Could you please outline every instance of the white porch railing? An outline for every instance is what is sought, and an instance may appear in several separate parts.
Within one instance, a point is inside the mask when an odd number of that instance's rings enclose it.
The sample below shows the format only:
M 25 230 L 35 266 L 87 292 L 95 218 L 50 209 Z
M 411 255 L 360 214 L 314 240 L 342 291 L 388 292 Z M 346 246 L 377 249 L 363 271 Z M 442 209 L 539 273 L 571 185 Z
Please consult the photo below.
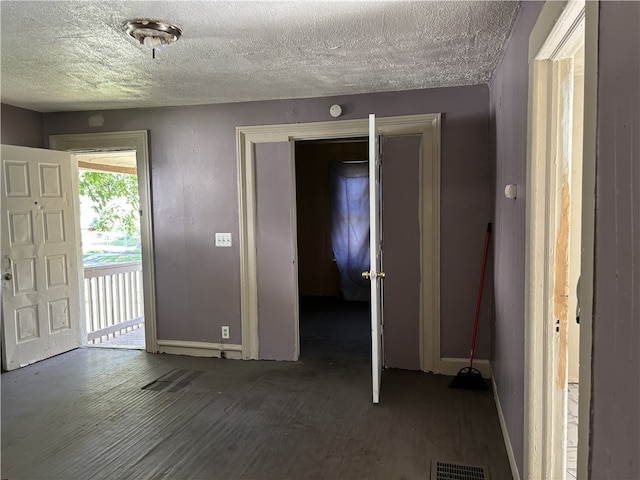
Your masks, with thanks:
M 142 270 L 142 262 L 133 262 L 96 267 L 85 267 L 84 274 L 87 332 L 87 340 L 89 344 L 95 344 L 112 338 L 116 335 L 144 326 Z

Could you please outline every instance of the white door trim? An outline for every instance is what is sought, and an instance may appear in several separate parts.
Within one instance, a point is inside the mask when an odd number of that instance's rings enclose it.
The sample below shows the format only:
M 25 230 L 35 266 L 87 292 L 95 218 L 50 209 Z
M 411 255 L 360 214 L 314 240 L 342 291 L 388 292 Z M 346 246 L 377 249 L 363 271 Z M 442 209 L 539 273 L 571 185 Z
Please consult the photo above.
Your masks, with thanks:
M 325 122 L 255 126 L 241 126 L 236 128 L 240 227 L 239 239 L 241 274 L 241 307 L 243 359 L 258 359 L 259 351 L 257 307 L 257 278 L 256 261 L 254 144 L 259 143 L 284 142 L 294 140 L 309 140 L 366 137 L 368 133 L 368 119 Z M 420 196 L 421 256 L 420 262 L 422 274 L 420 316 L 420 353 L 422 370 L 439 372 L 440 368 L 440 137 L 441 114 L 425 114 L 412 116 L 382 117 L 377 119 L 379 133 L 387 135 L 422 134 L 420 173 L 422 182 Z
M 142 249 L 143 287 L 144 301 L 145 331 L 146 351 L 154 353 L 158 351 L 156 328 L 155 273 L 154 259 L 150 169 L 148 145 L 148 136 L 146 130 L 133 131 L 81 134 L 53 135 L 49 137 L 50 148 L 57 150 L 75 151 L 122 148 L 133 148 L 136 152 L 136 159 L 141 212 L 140 221 Z
M 558 422 L 567 413 L 559 410 L 566 400 L 566 390 L 559 389 L 556 379 L 560 366 L 553 300 L 554 278 L 553 274 L 556 239 L 560 228 L 560 217 L 556 214 L 561 193 L 563 173 L 562 158 L 556 150 L 558 133 L 562 126 L 560 116 L 567 105 L 561 105 L 559 78 L 567 70 L 561 59 L 572 56 L 581 43 L 585 41 L 585 100 L 582 217 L 582 273 L 580 299 L 581 310 L 580 341 L 581 357 L 579 399 L 580 403 L 578 477 L 587 476 L 590 391 L 591 323 L 594 206 L 592 185 L 595 178 L 595 145 L 591 145 L 595 135 L 595 87 L 588 85 L 597 79 L 593 48 L 594 36 L 597 40 L 597 20 L 593 24 L 593 7 L 582 1 L 546 2 L 530 35 L 529 48 L 529 113 L 526 178 L 527 188 L 525 251 L 525 305 L 524 478 L 564 478 L 564 450 L 563 428 L 557 428 Z M 593 2 L 597 16 L 597 2 Z

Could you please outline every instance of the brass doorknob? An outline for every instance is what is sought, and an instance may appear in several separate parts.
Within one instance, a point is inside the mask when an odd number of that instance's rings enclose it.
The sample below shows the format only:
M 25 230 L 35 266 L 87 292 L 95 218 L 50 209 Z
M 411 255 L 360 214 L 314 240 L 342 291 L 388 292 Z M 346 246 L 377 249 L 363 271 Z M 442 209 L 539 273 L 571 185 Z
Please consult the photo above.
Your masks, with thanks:
M 371 272 L 367 271 L 363 272 L 362 273 L 362 278 L 371 280 Z M 386 276 L 385 272 L 378 272 L 376 275 L 377 278 L 385 278 Z
M 10 273 L 5 273 L 4 278 L 4 279 L 8 281 L 12 279 L 12 274 Z

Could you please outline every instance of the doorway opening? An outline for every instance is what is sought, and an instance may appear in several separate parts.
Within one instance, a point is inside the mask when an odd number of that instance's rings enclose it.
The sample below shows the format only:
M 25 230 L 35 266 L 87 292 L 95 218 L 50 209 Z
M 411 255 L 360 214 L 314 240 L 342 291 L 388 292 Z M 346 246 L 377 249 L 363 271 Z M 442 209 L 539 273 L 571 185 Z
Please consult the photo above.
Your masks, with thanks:
M 324 122 L 236 127 L 240 224 L 239 232 L 242 334 L 242 358 L 247 359 L 260 359 L 263 343 L 259 319 L 259 294 L 261 278 L 271 278 L 275 271 L 285 279 L 278 284 L 280 294 L 291 299 L 290 306 L 298 300 L 297 292 L 291 294 L 297 286 L 297 258 L 295 245 L 288 246 L 289 239 L 298 233 L 296 229 L 288 230 L 296 218 L 280 215 L 278 228 L 287 234 L 271 244 L 260 240 L 261 219 L 261 204 L 264 208 L 266 203 L 256 201 L 264 193 L 260 186 L 265 184 L 265 177 L 285 193 L 278 197 L 279 212 L 285 211 L 293 213 L 295 198 L 293 190 L 293 143 L 297 141 L 338 139 L 364 137 L 371 133 L 370 118 Z M 440 372 L 442 368 L 440 353 L 440 291 L 439 287 L 440 269 L 440 132 L 441 114 L 435 114 L 375 118 L 376 132 L 384 136 L 413 136 L 418 140 L 416 169 L 409 175 L 403 173 L 402 179 L 411 178 L 417 180 L 416 209 L 414 216 L 419 226 L 418 255 L 411 259 L 411 264 L 420 268 L 421 276 L 414 282 L 419 288 L 418 338 L 414 338 L 418 353 L 417 368 L 426 371 Z M 278 263 L 270 262 L 272 248 L 293 260 L 292 268 L 284 272 Z M 292 308 L 289 315 L 276 317 L 283 323 L 290 325 L 289 332 L 298 328 L 298 308 Z M 286 357 L 294 360 L 298 359 L 299 336 L 297 332 L 286 340 L 290 345 Z M 280 161 L 279 173 L 273 167 L 274 158 Z M 270 288 L 275 284 L 269 279 L 261 284 Z M 288 285 L 289 278 L 296 278 L 295 285 Z M 269 273 L 266 277 L 259 275 L 260 269 Z M 273 333 L 276 329 L 263 330 L 263 334 Z M 278 235 L 271 235 L 271 239 L 278 239 Z M 283 346 L 278 336 L 278 347 Z M 268 224 L 273 229 L 273 221 Z
M 87 152 L 134 152 L 136 171 L 138 179 L 140 236 L 143 285 L 144 319 L 144 330 L 145 348 L 147 352 L 156 353 L 158 349 L 156 330 L 155 271 L 153 249 L 153 230 L 151 210 L 151 190 L 149 153 L 147 132 L 143 130 L 134 131 L 79 134 L 51 135 L 49 139 L 50 148 L 54 150 L 62 150 L 76 154 Z M 84 309 L 80 313 L 80 322 L 81 338 L 87 337 Z M 85 289 L 80 289 L 82 295 Z
M 140 221 L 139 213 L 140 203 L 135 150 L 123 151 L 107 151 L 85 152 L 76 154 L 79 172 L 80 224 L 82 237 L 86 334 L 82 342 L 91 347 L 135 349 L 145 350 L 144 309 L 144 293 L 142 267 Z
M 524 476 L 534 478 L 581 478 L 587 476 L 588 424 L 590 349 L 590 296 L 586 290 L 592 270 L 592 261 L 587 253 L 593 232 L 593 209 L 587 207 L 592 173 L 590 166 L 589 139 L 584 130 L 589 128 L 591 95 L 585 95 L 585 69 L 589 79 L 592 72 L 585 68 L 585 2 L 546 5 L 531 34 L 529 152 L 527 163 L 527 189 L 530 200 L 527 207 L 527 226 L 525 276 L 526 346 L 525 361 L 525 455 Z
M 371 351 L 370 298 L 370 283 L 360 275 L 369 269 L 369 197 L 368 138 L 295 141 L 295 164 L 298 270 L 300 356 L 302 360 L 317 359 L 341 359 L 356 363 L 369 363 Z

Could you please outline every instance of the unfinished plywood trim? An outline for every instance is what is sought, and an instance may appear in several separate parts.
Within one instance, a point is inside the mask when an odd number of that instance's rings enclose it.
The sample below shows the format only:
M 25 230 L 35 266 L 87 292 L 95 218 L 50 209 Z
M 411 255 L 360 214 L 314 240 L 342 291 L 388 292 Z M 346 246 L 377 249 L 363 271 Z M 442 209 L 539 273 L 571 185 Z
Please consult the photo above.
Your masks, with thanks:
M 153 247 L 153 233 L 150 167 L 148 144 L 148 135 L 146 130 L 82 134 L 52 135 L 49 138 L 49 145 L 51 149 L 71 151 L 85 151 L 111 149 L 130 149 L 135 150 L 140 202 L 140 223 L 142 250 L 143 284 L 146 352 L 157 353 L 155 283 L 155 269 Z
M 553 293 L 553 310 L 556 321 L 560 344 L 556 372 L 556 385 L 558 389 L 566 389 L 568 369 L 567 361 L 568 357 L 568 351 L 569 291 L 569 235 L 571 218 L 570 217 L 570 188 L 568 174 L 564 173 L 562 180 L 562 188 L 560 210 L 560 225 L 556 236 L 555 253 L 555 275 Z
M 97 170 L 103 167 L 120 167 L 133 169 L 135 174 L 136 162 L 135 150 L 124 150 L 120 148 L 118 149 L 103 149 L 99 151 L 92 151 L 83 153 L 75 151 L 78 156 L 78 161 L 91 165 L 95 165 Z
M 87 170 L 103 172 L 137 175 L 137 169 L 135 168 L 119 166 L 105 165 L 82 161 L 78 159 L 78 168 Z
M 230 358 L 228 359 L 242 359 L 242 346 L 235 344 L 228 344 L 204 342 L 183 341 L 175 340 L 157 340 L 158 353 L 164 353 L 176 355 L 183 355 L 199 357 Z
M 469 359 L 449 357 L 444 357 L 440 359 L 438 371 L 437 373 L 450 376 L 456 376 L 460 369 L 470 366 L 469 365 Z M 489 360 L 479 359 L 481 360 L 474 360 L 473 368 L 479 370 L 483 378 L 488 379 L 492 377 L 492 372 Z
M 514 453 L 508 430 L 501 405 L 498 392 L 497 386 L 492 375 L 491 380 L 492 389 L 502 433 L 505 445 L 513 479 L 516 480 L 520 480 L 520 475 Z
M 368 119 L 325 122 L 260 126 L 244 126 L 236 128 L 240 229 L 239 241 L 241 269 L 241 309 L 243 357 L 247 359 L 257 359 L 259 354 L 257 302 L 255 179 L 254 144 L 302 140 L 335 139 L 366 136 L 368 132 Z M 421 358 L 422 370 L 438 372 L 440 356 L 440 282 L 439 260 L 440 244 L 440 114 L 426 114 L 421 115 L 377 118 L 378 130 L 384 135 L 422 134 L 421 162 L 422 168 L 421 203 L 421 270 L 424 274 L 421 289 Z

